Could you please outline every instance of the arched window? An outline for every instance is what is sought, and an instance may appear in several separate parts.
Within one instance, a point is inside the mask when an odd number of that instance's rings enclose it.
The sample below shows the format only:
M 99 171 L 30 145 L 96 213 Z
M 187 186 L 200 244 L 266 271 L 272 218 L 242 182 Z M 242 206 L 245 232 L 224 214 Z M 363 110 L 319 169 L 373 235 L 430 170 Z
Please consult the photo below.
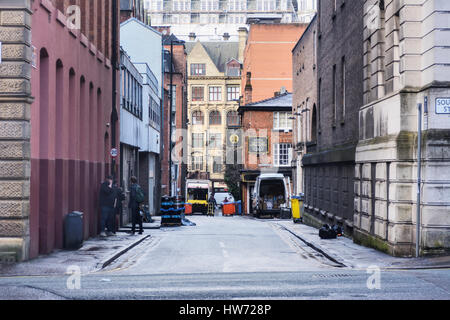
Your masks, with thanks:
M 227 126 L 231 127 L 234 126 L 240 126 L 240 117 L 238 112 L 236 111 L 231 111 L 227 113 Z
M 315 104 L 314 103 L 312 115 L 311 132 L 311 140 L 312 142 L 316 142 L 317 140 L 317 109 Z
M 221 115 L 219 111 L 211 111 L 209 117 L 209 124 L 212 125 L 221 125 L 222 121 L 221 120 Z
M 79 149 L 77 151 L 78 155 L 82 160 L 86 156 L 84 153 L 86 149 L 83 147 L 88 144 L 86 133 L 86 129 L 83 129 L 83 127 L 85 124 L 85 120 L 87 105 L 86 106 L 87 101 L 86 86 L 86 80 L 84 76 L 80 76 L 79 109 L 77 110 L 78 126 L 79 129 L 78 134 L 78 141 L 79 141 L 78 145 Z
M 49 122 L 50 109 L 49 102 L 50 104 L 49 72 L 50 69 L 49 64 L 49 56 L 47 51 L 44 47 L 40 50 L 39 83 L 40 93 L 39 100 L 39 120 L 40 124 L 39 137 L 40 142 L 39 145 L 40 156 L 43 158 L 48 157 L 48 146 L 50 145 L 48 141 L 49 131 L 49 127 L 54 124 Z
M 202 125 L 204 123 L 204 119 L 203 114 L 201 111 L 194 111 L 192 115 L 192 124 L 195 125 Z
M 62 133 L 64 130 L 64 124 L 63 122 L 65 109 L 64 102 L 65 104 L 63 92 L 64 84 L 64 69 L 62 61 L 59 58 L 56 63 L 56 70 L 55 93 L 56 110 L 55 113 L 55 129 L 57 134 L 55 136 L 55 151 L 57 159 L 62 159 L 63 155 L 63 150 L 65 143 L 63 139 L 64 135 Z

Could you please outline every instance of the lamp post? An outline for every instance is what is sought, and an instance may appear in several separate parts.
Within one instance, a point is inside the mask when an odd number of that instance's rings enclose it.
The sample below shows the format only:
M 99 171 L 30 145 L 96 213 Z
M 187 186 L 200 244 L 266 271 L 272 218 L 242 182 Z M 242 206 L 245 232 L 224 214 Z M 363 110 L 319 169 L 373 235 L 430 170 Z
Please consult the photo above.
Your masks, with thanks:
M 117 147 L 116 134 L 116 128 L 118 117 L 116 97 L 117 97 L 117 73 L 119 61 L 118 60 L 118 50 L 119 46 L 118 39 L 118 19 L 119 9 L 117 1 L 112 1 L 112 49 L 111 53 L 112 75 L 112 101 L 111 124 L 111 146 L 113 150 Z M 112 157 L 111 174 L 116 181 L 116 159 Z
M 422 105 L 420 102 L 418 105 L 418 153 L 417 157 L 418 161 L 417 186 L 417 197 L 416 230 L 416 257 L 419 257 L 420 253 L 420 236 L 421 214 L 421 207 L 420 209 L 421 201 L 421 160 L 422 128 Z
M 170 54 L 170 78 L 169 99 L 169 195 L 171 196 L 173 195 L 172 184 L 172 129 L 172 125 L 173 117 L 172 113 L 173 105 L 173 39 L 171 39 Z

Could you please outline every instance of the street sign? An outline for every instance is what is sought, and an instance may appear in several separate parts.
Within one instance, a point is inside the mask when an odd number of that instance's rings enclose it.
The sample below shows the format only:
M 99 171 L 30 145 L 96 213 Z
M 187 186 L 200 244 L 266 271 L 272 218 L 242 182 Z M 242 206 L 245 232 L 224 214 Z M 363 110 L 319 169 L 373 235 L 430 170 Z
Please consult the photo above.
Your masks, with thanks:
M 235 145 L 239 143 L 239 139 L 240 140 L 238 135 L 236 134 L 234 134 L 230 136 L 230 142 Z
M 114 148 L 113 148 L 110 153 L 111 155 L 111 157 L 116 158 L 118 155 L 118 150 Z
M 251 153 L 268 153 L 268 140 L 267 138 L 257 137 L 249 137 L 249 145 L 248 145 L 250 154 Z
M 450 114 L 450 97 L 448 98 L 437 98 L 436 101 L 436 114 Z

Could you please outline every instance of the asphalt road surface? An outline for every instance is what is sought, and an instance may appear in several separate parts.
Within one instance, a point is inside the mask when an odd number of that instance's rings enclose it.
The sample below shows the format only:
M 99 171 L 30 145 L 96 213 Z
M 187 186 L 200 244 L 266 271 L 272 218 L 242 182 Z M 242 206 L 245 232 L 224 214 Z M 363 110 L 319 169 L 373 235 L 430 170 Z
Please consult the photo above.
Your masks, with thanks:
M 196 216 L 189 219 L 198 225 L 194 227 L 170 228 L 148 231 L 153 236 L 133 249 L 102 271 L 86 275 L 30 277 L 0 277 L 0 299 L 88 299 L 93 300 L 116 299 L 167 299 L 171 300 L 246 299 L 266 300 L 271 299 L 383 299 L 392 300 L 415 299 L 450 299 L 450 270 L 418 270 L 398 271 L 358 270 L 340 267 L 304 244 L 272 221 L 260 221 L 238 217 L 210 217 Z

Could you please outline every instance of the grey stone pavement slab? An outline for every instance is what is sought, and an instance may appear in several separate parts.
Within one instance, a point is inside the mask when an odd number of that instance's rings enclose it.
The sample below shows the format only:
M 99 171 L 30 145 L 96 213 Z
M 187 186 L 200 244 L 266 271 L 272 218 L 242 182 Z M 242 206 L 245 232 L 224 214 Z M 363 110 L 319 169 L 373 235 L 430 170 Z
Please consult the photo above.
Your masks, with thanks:
M 39 256 L 38 258 L 25 262 L 17 264 L 0 264 L 0 276 L 33 276 L 56 275 L 64 275 L 69 273 L 69 267 L 79 267 L 82 274 L 85 274 L 97 271 L 101 269 L 127 251 L 149 237 L 150 233 L 148 231 L 141 235 L 133 235 L 123 232 L 119 232 L 114 236 L 104 238 L 100 237 L 92 238 L 84 242 L 82 247 L 77 250 L 68 251 L 64 250 L 57 250 L 50 254 L 45 256 Z
M 161 226 L 161 217 L 156 216 L 152 216 L 153 222 L 151 223 L 143 223 L 143 228 L 144 230 L 153 229 L 159 229 Z M 130 231 L 132 226 L 131 227 L 131 223 L 120 228 L 120 231 Z M 139 228 L 138 226 L 137 226 L 136 227 L 137 232 Z
M 322 251 L 326 254 L 347 267 L 359 269 L 365 269 L 371 266 L 376 266 L 383 269 L 417 269 L 440 268 L 450 268 L 450 256 L 427 257 L 415 258 L 405 258 L 393 257 L 389 255 L 371 248 L 364 247 L 354 243 L 351 239 L 344 237 L 340 237 L 336 239 L 324 240 L 319 237 L 319 230 L 315 228 L 302 224 L 294 224 L 292 220 L 280 220 L 272 222 L 282 226 L 302 240 L 318 250 Z

